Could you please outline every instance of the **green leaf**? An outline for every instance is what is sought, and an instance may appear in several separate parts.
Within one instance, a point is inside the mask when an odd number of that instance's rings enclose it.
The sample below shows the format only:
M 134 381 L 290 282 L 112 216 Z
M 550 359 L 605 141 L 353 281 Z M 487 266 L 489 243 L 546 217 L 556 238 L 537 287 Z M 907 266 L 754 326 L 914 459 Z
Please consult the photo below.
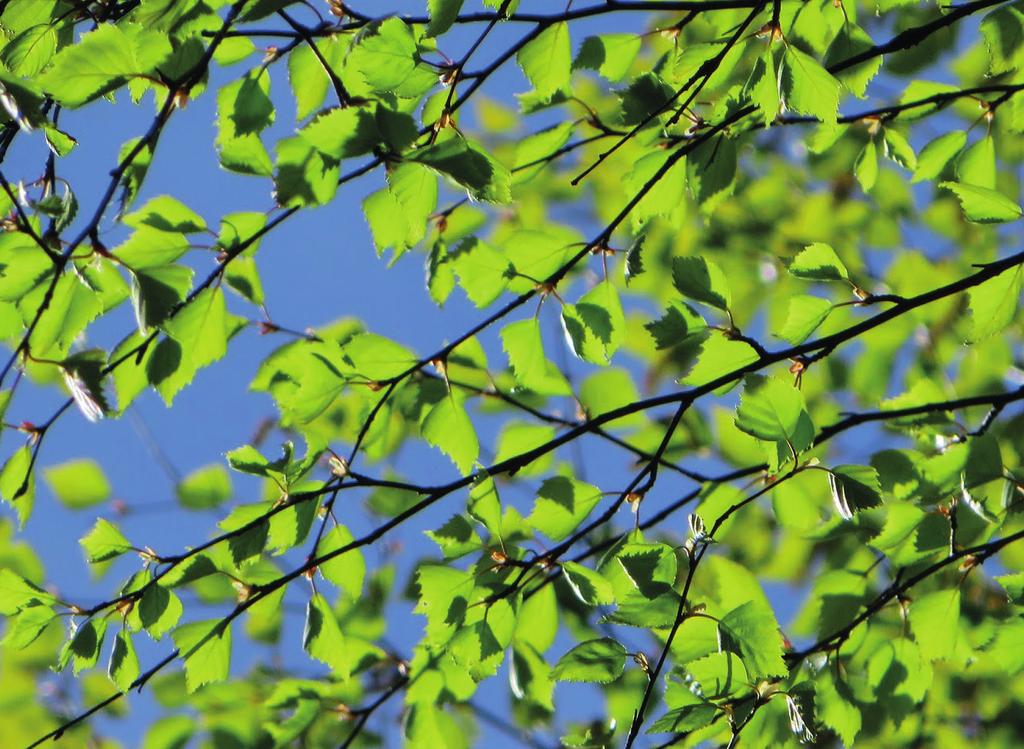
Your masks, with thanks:
M 395 248 L 397 254 L 417 245 L 425 236 L 427 223 L 437 206 L 437 176 L 424 166 L 413 163 L 405 163 L 388 172 L 388 187 L 369 196 L 363 203 L 364 214 L 370 226 L 378 254 L 390 248 Z
M 366 562 L 362 551 L 356 547 L 320 564 L 319 570 L 324 578 L 343 589 L 345 596 L 354 600 L 362 596 L 366 571 Z M 318 548 L 319 555 L 325 555 L 351 544 L 354 539 L 348 529 L 338 524 L 324 535 Z
M 178 200 L 170 196 L 164 195 L 148 200 L 140 209 L 128 214 L 122 219 L 125 224 L 134 227 L 148 226 L 164 232 L 178 232 L 186 234 L 206 231 L 207 225 L 201 217 Z
M 517 53 L 517 61 L 539 97 L 543 99 L 548 98 L 558 91 L 569 86 L 571 75 L 572 54 L 569 27 L 567 22 L 558 22 L 549 25 Z
M 9 616 L 25 608 L 40 606 L 50 606 L 57 602 L 55 596 L 17 574 L 12 569 L 0 569 L 0 615 Z
M 345 640 L 335 614 L 323 596 L 317 593 L 312 596 L 307 606 L 307 613 L 303 637 L 303 648 L 312 657 L 329 666 L 340 679 L 347 679 L 351 670 Z
M 414 151 L 410 156 L 411 160 L 427 166 L 465 188 L 471 198 L 486 202 L 505 204 L 511 201 L 511 176 L 509 169 L 477 145 L 460 137 L 454 137 Z
M 1022 214 L 1021 208 L 1017 203 L 996 190 L 972 185 L 947 181 L 939 183 L 940 187 L 947 189 L 954 193 L 960 202 L 964 214 L 968 221 L 984 224 L 1009 222 L 1019 219 Z
M 692 693 L 699 698 L 713 700 L 725 697 L 747 688 L 749 680 L 742 660 L 734 652 L 724 651 L 714 653 L 685 665 L 684 670 Z
M 78 275 L 69 273 L 62 276 L 56 285 L 51 304 L 42 314 L 30 340 L 33 355 L 42 358 L 62 359 L 69 352 L 74 341 L 103 310 L 99 296 L 81 280 Z
M 833 669 L 823 669 L 815 681 L 815 714 L 820 721 L 833 730 L 845 746 L 853 746 L 862 725 L 862 715 L 854 700 L 851 690 L 846 681 L 835 675 Z
M 504 652 L 512 642 L 516 626 L 516 612 L 506 599 L 499 599 L 490 603 L 484 608 L 479 620 L 458 630 L 452 640 L 450 647 L 451 656 L 456 663 L 466 669 L 471 677 L 477 681 L 495 675 L 504 658 Z
M 544 352 L 539 320 L 535 317 L 507 324 L 501 331 L 502 346 L 508 357 L 517 385 L 542 395 L 568 395 L 571 391 L 568 382 L 554 364 L 547 359 Z
M 734 140 L 722 136 L 711 140 L 706 141 L 690 152 L 686 160 L 686 172 L 687 186 L 704 214 L 711 214 L 721 201 L 733 192 L 737 175 L 738 159 L 736 144 Z
M 58 36 L 55 28 L 49 24 L 43 23 L 31 26 L 10 39 L 0 53 L 0 61 L 11 72 L 18 76 L 29 78 L 34 77 L 50 63 L 58 48 Z
M 42 87 L 64 107 L 78 107 L 124 84 L 129 78 L 147 74 L 172 51 L 166 36 L 156 32 L 144 30 L 137 26 L 101 24 L 94 30 L 83 35 L 77 43 L 64 47 L 53 60 L 52 65 L 40 79 Z
M 645 732 L 649 734 L 662 733 L 674 733 L 678 734 L 691 732 L 710 724 L 719 709 L 714 705 L 707 703 L 696 703 L 698 704 L 687 705 L 671 710 L 656 720 Z
M 588 69 L 596 71 L 602 76 L 610 81 L 619 81 L 627 75 L 642 46 L 642 37 L 631 33 L 610 33 L 585 38 L 572 65 L 573 69 Z
M 300 136 L 280 140 L 277 144 L 277 159 L 274 177 L 274 197 L 279 205 L 287 207 L 309 207 L 327 204 L 336 194 L 340 172 L 338 160 L 319 151 L 305 138 Z
M 512 422 L 508 422 L 503 428 L 499 436 L 497 449 L 493 463 L 499 463 L 526 453 L 547 443 L 555 437 L 555 428 L 549 425 Z M 536 475 L 544 472 L 549 468 L 552 455 L 550 453 L 530 462 L 519 471 L 519 475 L 526 476 Z
M 607 364 L 625 339 L 625 318 L 618 292 L 609 281 L 604 281 L 583 295 L 575 305 L 562 305 L 562 322 L 576 356 L 584 361 L 601 365 Z
M 399 18 L 390 18 L 371 28 L 349 53 L 349 61 L 362 75 L 367 85 L 375 92 L 390 92 L 402 97 L 418 98 L 439 83 L 436 71 L 421 62 L 419 58 L 417 44 L 410 27 Z
M 231 627 L 220 620 L 209 620 L 190 623 L 178 627 L 172 634 L 172 639 L 184 662 L 187 692 L 191 693 L 205 684 L 226 680 L 229 676 L 231 651 Z
M 196 470 L 191 473 L 178 483 L 175 489 L 179 502 L 184 506 L 190 509 L 209 509 L 217 506 L 228 500 L 232 494 L 232 487 L 229 475 L 222 465 L 213 464 Z
M 474 580 L 473 575 L 451 567 L 429 564 L 420 566 L 416 574 L 416 578 L 419 594 L 415 612 L 427 617 L 426 642 L 441 645 L 446 644 L 465 618 L 468 605 L 468 599 L 474 588 Z
M 1017 605 L 1021 605 L 1024 600 L 1024 573 L 1016 573 L 997 576 L 995 578 L 998 583 L 1007 592 L 1007 600 Z M 0 597 L 3 597 L 3 579 L 0 575 Z M 0 604 L 0 613 L 4 612 L 2 604 Z
M 791 274 L 804 280 L 821 281 L 845 281 L 850 278 L 846 267 L 829 244 L 817 242 L 807 246 L 795 256 L 788 269 Z
M 918 156 L 917 165 L 911 182 L 916 183 L 927 180 L 934 180 L 940 177 L 954 157 L 963 149 L 967 139 L 967 133 L 962 130 L 953 130 L 937 137 L 925 145 Z
M 478 307 L 486 307 L 496 300 L 507 289 L 510 271 L 510 266 L 507 259 L 490 245 L 475 237 L 468 237 L 448 252 L 449 263 L 458 275 L 459 284 L 465 291 L 468 298 Z
M 864 192 L 869 192 L 875 184 L 878 174 L 878 166 L 877 151 L 874 140 L 869 140 L 864 147 L 858 156 L 854 166 L 854 173 L 861 187 Z
M 289 80 L 297 104 L 297 120 L 303 120 L 322 106 L 331 85 L 330 80 L 321 62 L 308 44 L 302 44 L 288 55 L 288 68 Z M 319 38 L 317 42 L 317 49 L 330 66 L 337 72 L 343 65 L 343 57 L 347 49 L 347 43 L 338 38 Z
M 814 437 L 814 431 L 801 392 L 795 387 L 778 379 L 751 375 L 746 378 L 740 404 L 737 409 L 736 426 L 743 431 L 759 439 L 786 443 L 798 452 L 806 448 Z
M 270 530 L 270 521 L 266 516 L 270 509 L 269 503 L 259 502 L 236 506 L 218 525 L 226 532 L 239 532 L 228 540 L 228 546 L 233 563 L 240 567 L 256 562 L 266 547 Z
M 87 560 L 91 563 L 96 563 L 115 558 L 134 549 L 129 541 L 125 538 L 116 525 L 102 518 L 98 518 L 91 531 L 80 539 L 80 543 L 85 551 Z
M 120 692 L 127 693 L 131 688 L 134 682 L 140 676 L 140 668 L 138 658 L 130 634 L 123 630 L 115 634 L 114 643 L 110 655 L 108 666 L 108 676 Z
M 993 190 L 997 188 L 996 158 L 994 141 L 991 136 L 986 136 L 964 149 L 957 158 L 955 171 L 957 182 Z
M 833 309 L 833 304 L 828 299 L 807 295 L 795 295 L 790 298 L 785 324 L 778 333 L 779 337 L 795 345 L 802 343 L 813 334 L 816 329 L 825 321 Z
M 731 303 L 731 295 L 727 279 L 716 263 L 700 257 L 678 257 L 672 259 L 672 279 L 677 290 L 685 296 L 723 311 L 727 311 Z
M 645 324 L 645 328 L 653 337 L 658 350 L 670 349 L 685 344 L 699 344 L 707 335 L 707 324 L 698 312 L 685 303 L 672 303 L 661 318 Z
M 0 470 L 0 496 L 7 502 L 12 505 L 18 517 L 20 528 L 24 526 L 31 514 L 34 504 L 34 475 L 31 470 L 32 458 L 31 448 L 26 445 L 15 451 Z
M 381 136 L 372 110 L 365 107 L 335 108 L 320 114 L 299 131 L 300 139 L 328 159 L 335 162 L 370 153 L 380 140 Z
M 63 670 L 70 659 L 74 674 L 78 675 L 80 671 L 92 668 L 97 664 L 102 646 L 108 622 L 106 618 L 88 619 L 74 630 L 59 654 L 56 670 Z
M 703 341 L 699 357 L 694 365 L 679 382 L 696 387 L 705 385 L 750 364 L 759 358 L 757 352 L 747 343 L 730 339 L 723 335 L 710 335 Z M 726 391 L 735 386 L 735 382 L 723 386 L 720 391 Z
M 167 717 L 160 718 L 152 722 L 146 732 L 141 749 L 181 749 L 186 746 L 198 728 L 190 715 L 172 715 Z
M 562 564 L 562 570 L 566 580 L 578 598 L 584 603 L 591 606 L 610 605 L 614 603 L 614 590 L 610 582 L 599 573 L 575 562 L 567 561 Z
M 260 138 L 260 132 L 274 122 L 274 108 L 270 98 L 270 75 L 259 75 L 254 78 L 250 75 L 227 84 L 218 93 L 218 133 L 215 141 L 221 164 L 226 170 L 268 177 L 272 172 L 271 160 Z
M 556 639 L 559 627 L 559 606 L 554 586 L 545 586 L 539 589 L 522 603 L 518 611 L 514 640 L 516 645 L 528 644 L 538 653 L 542 653 L 549 649 Z
M 427 35 L 434 37 L 439 36 L 451 28 L 463 5 L 463 0 L 427 0 L 428 10 L 430 19 L 426 31 Z
M 46 142 L 52 152 L 60 157 L 65 157 L 71 153 L 78 144 L 78 142 L 75 138 L 53 126 L 48 125 L 44 125 L 44 133 Z
M 526 521 L 533 527 L 555 541 L 559 541 L 567 537 L 583 522 L 600 500 L 601 496 L 600 490 L 589 484 L 561 476 L 557 476 L 544 481 L 537 491 L 537 495 L 533 509 Z
M 165 332 L 181 346 L 183 357 L 187 359 L 192 371 L 208 365 L 226 355 L 230 321 L 226 309 L 223 293 L 218 287 L 201 291 L 189 304 L 163 325 Z
M 914 172 L 917 167 L 917 158 L 912 146 L 905 135 L 893 127 L 886 127 L 884 131 L 884 155 L 893 161 L 909 171 Z
M 1016 313 L 1024 280 L 1024 271 L 1021 266 L 1016 266 L 974 287 L 969 290 L 969 307 L 973 321 L 971 337 L 971 341 L 980 341 L 1000 333 L 1010 324 Z
M 774 122 L 778 115 L 781 104 L 779 82 L 774 56 L 769 49 L 755 61 L 753 68 L 744 88 L 744 93 L 760 111 L 761 121 L 767 126 Z
M 789 672 L 783 657 L 783 638 L 773 612 L 757 603 L 750 601 L 727 613 L 719 622 L 719 635 L 722 649 L 734 652 L 742 658 L 748 675 L 756 679 L 786 676 Z
M 147 584 L 139 604 L 139 620 L 142 626 L 154 640 L 159 640 L 177 624 L 183 612 L 183 605 L 177 595 L 160 584 Z M 187 573 L 183 578 L 182 582 L 193 576 Z M 194 565 L 189 565 L 190 569 L 194 569 Z
M 631 223 L 637 231 L 647 226 L 651 219 L 660 216 L 673 216 L 685 202 L 685 194 L 687 183 L 687 169 L 685 160 L 679 158 L 660 178 L 656 177 L 667 165 L 673 154 L 667 150 L 658 150 L 639 157 L 625 176 L 625 186 L 630 193 L 643 196 L 639 203 L 631 212 Z M 700 185 L 692 191 L 696 197 Z
M 881 502 L 881 487 L 877 471 L 873 467 L 854 465 L 834 466 L 828 473 L 828 480 L 833 502 L 840 517 L 849 520 L 859 510 L 877 505 Z
M 793 45 L 788 45 L 783 57 L 780 78 L 782 95 L 787 108 L 801 114 L 808 115 L 827 123 L 836 123 L 840 93 L 840 82 L 835 78 L 816 60 Z
M 623 674 L 627 652 L 619 642 L 610 638 L 601 638 L 581 643 L 560 658 L 553 670 L 552 677 L 558 681 L 589 682 L 606 684 L 616 680 Z
M 871 49 L 875 46 L 869 35 L 859 26 L 851 22 L 845 22 L 825 52 L 824 63 L 826 67 L 831 67 L 841 62 L 859 55 Z M 857 98 L 865 98 L 868 85 L 882 66 L 882 55 L 876 55 L 852 67 L 848 67 L 835 75 Z
M 87 459 L 78 459 L 48 468 L 44 472 L 44 477 L 51 490 L 60 502 L 71 509 L 84 509 L 107 501 L 112 493 L 111 486 L 99 465 L 94 461 Z
M 371 381 L 381 381 L 398 377 L 404 373 L 417 362 L 417 357 L 407 348 L 386 338 L 368 333 L 352 336 L 343 346 L 344 357 L 357 374 Z
M 502 526 L 501 503 L 493 477 L 486 474 L 481 474 L 470 488 L 467 510 L 471 516 L 485 526 L 492 536 L 500 539 L 503 535 Z
M 438 545 L 443 554 L 445 559 L 457 559 L 473 551 L 481 550 L 482 541 L 466 518 L 460 515 L 453 515 L 447 522 L 435 531 L 426 531 L 425 534 Z
M 58 615 L 51 607 L 44 605 L 29 605 L 20 610 L 14 617 L 8 620 L 4 637 L 0 641 L 5 647 L 16 651 L 26 648 L 36 641 L 52 623 L 57 620 Z
M 479 443 L 471 420 L 464 407 L 450 395 L 441 399 L 427 414 L 421 425 L 421 432 L 425 440 L 433 446 L 438 448 L 450 458 L 463 475 L 467 475 L 471 472 L 479 454 Z
M 931 661 L 946 659 L 953 655 L 960 626 L 960 612 L 961 598 L 959 589 L 955 588 L 951 590 L 940 590 L 917 597 L 911 603 L 908 618 L 911 631 L 923 657 Z
M 981 21 L 980 30 L 989 54 L 989 73 L 994 75 L 1020 69 L 1024 62 L 1024 15 L 1019 6 L 1012 5 L 995 9 Z
M 575 123 L 570 121 L 538 132 L 521 139 L 516 145 L 515 160 L 512 170 L 513 185 L 519 185 L 529 181 L 550 166 L 554 157 L 568 142 L 575 129 Z
M 677 562 L 675 553 L 671 548 L 663 544 L 627 543 L 616 555 L 615 560 L 625 573 L 628 581 L 626 586 L 627 596 L 631 596 L 636 592 L 648 599 L 656 599 L 662 596 L 672 596 L 671 587 L 677 576 Z

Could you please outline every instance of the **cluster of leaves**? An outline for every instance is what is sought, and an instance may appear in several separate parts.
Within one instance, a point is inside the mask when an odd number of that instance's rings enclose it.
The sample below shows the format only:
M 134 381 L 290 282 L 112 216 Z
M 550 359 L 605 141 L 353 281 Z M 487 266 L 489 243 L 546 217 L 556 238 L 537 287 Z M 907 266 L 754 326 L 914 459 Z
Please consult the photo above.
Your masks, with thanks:
M 42 177 L 0 174 L 0 334 L 12 351 L 0 374 L 0 407 L 8 437 L 0 490 L 14 517 L 0 525 L 0 701 L 4 747 L 51 739 L 114 747 L 87 719 L 145 687 L 168 713 L 146 728 L 145 747 L 185 746 L 196 735 L 219 747 L 379 745 L 383 713 L 397 704 L 409 746 L 464 748 L 493 714 L 473 701 L 481 682 L 507 674 L 507 724 L 515 735 L 557 737 L 563 746 L 842 743 L 868 746 L 1018 744 L 1024 728 L 1014 679 L 1024 667 L 1024 543 L 1021 415 L 1019 318 L 1024 252 L 1013 246 L 1024 138 L 1024 17 L 1018 4 L 980 0 L 949 8 L 903 1 L 601 2 L 534 13 L 514 0 L 428 0 L 424 17 L 368 16 L 337 0 L 319 4 L 274 0 L 11 0 L 0 13 L 0 162 L 23 143 L 45 147 Z M 177 510 L 219 513 L 210 535 L 181 550 L 126 532 L 109 518 L 130 512 L 93 458 L 49 465 L 45 437 L 65 418 L 119 418 L 149 389 L 168 404 L 253 330 L 286 340 L 268 352 L 247 386 L 273 399 L 280 457 L 246 444 L 177 481 Z M 376 183 L 360 204 L 378 257 L 425 264 L 427 294 L 439 307 L 462 295 L 486 317 L 440 341 L 393 341 L 348 318 L 296 333 L 268 317 L 259 246 L 295 213 L 337 202 L 338 188 L 368 173 Z M 163 133 L 191 99 L 216 97 L 215 155 L 224 171 L 265 183 L 274 203 L 211 221 L 146 178 Z M 80 542 L 93 575 L 123 574 L 106 599 L 86 604 L 55 588 L 14 526 L 32 523 L 37 474 L 67 511 L 103 513 Z M 70 184 L 61 163 L 77 149 L 76 114 L 118 97 L 156 103 L 151 123 L 92 184 Z M 233 670 L 231 650 L 289 643 L 285 617 L 298 604 L 305 658 Z M 399 537 L 447 499 L 448 520 L 425 531 L 436 550 L 415 561 L 363 550 Z M 64 390 L 68 400 L 44 421 L 11 420 L 23 390 Z M 517 64 L 526 82 L 516 101 L 483 98 L 492 75 Z M 74 697 L 44 695 L 36 681 L 69 668 L 81 681 Z M 399 452 L 421 442 L 442 457 L 430 471 L 407 472 Z M 364 535 L 339 522 L 335 502 L 364 498 Z M 393 637 L 396 600 L 423 628 L 419 641 Z M 98 347 L 94 329 L 134 319 L 115 346 Z M 791 621 L 778 621 L 780 582 L 802 601 Z M 583 34 L 587 19 L 630 19 L 610 33 Z M 287 67 L 289 91 L 271 91 L 277 66 Z M 983 563 L 998 554 L 1001 575 L 987 578 Z M 274 40 L 262 57 L 253 40 Z

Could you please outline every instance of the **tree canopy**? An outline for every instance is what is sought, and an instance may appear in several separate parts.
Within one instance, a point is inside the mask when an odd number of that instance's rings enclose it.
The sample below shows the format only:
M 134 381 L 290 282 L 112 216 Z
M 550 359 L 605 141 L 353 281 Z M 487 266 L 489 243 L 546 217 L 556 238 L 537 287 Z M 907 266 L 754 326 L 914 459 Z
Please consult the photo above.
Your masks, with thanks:
M 0 544 L 0 743 L 5 747 L 310 747 L 466 747 L 480 743 L 532 747 L 1018 746 L 1024 738 L 1024 514 L 1024 392 L 1018 307 L 1024 275 L 1020 230 L 1024 108 L 1024 4 L 996 0 L 947 5 L 911 0 L 428 0 L 422 4 L 286 0 L 9 0 L 0 11 L 0 330 L 1 495 Z M 183 409 L 181 395 L 224 368 L 239 392 L 212 406 L 232 420 L 233 397 L 255 399 L 274 414 L 253 435 L 174 479 L 174 501 L 155 515 L 127 500 L 98 451 L 101 422 L 130 418 L 146 398 Z M 446 329 L 387 336 L 336 299 L 329 319 L 307 319 L 301 285 L 270 295 L 279 229 L 316 212 L 337 218 L 315 252 L 358 254 L 379 265 L 423 268 L 415 289 L 388 280 L 373 289 L 382 307 L 409 311 L 418 296 L 445 310 Z M 263 198 L 242 212 L 193 198 L 184 185 L 205 159 Z M 166 152 L 177 122 L 208 100 L 216 114 L 203 150 Z M 31 531 L 89 518 L 71 574 L 64 553 Z M 147 123 L 107 159 L 97 127 L 127 109 Z M 47 447 L 76 419 L 83 430 L 70 460 L 50 458 Z M 168 527 L 188 530 L 186 546 L 168 540 Z M 150 701 L 142 716 L 121 717 L 138 700 Z M 81 587 L 54 584 L 54 565 Z

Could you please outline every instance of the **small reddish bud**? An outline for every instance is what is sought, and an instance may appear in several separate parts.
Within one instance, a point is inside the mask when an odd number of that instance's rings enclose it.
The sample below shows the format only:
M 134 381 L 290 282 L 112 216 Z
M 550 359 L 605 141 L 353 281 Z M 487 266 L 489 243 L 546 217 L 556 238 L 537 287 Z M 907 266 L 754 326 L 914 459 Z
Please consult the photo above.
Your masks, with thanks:
M 233 580 L 232 585 L 236 592 L 236 598 L 239 603 L 242 603 L 248 600 L 252 595 L 255 589 L 254 587 L 239 580 Z
M 965 556 L 959 567 L 959 570 L 964 572 L 968 571 L 981 564 L 982 560 L 972 554 Z
M 644 496 L 643 494 L 636 492 L 630 492 L 626 495 L 625 500 L 631 507 L 634 514 L 638 512 L 639 506 Z
M 333 475 L 342 478 L 348 474 L 349 470 L 349 465 L 347 460 L 343 457 L 337 455 L 333 455 L 328 459 L 328 464 Z
M 770 42 L 774 42 L 783 38 L 783 33 L 780 25 L 774 22 L 768 22 L 758 29 L 755 35 L 758 38 L 768 39 Z
M 453 127 L 455 123 L 450 112 L 444 111 L 435 123 L 434 128 L 436 131 L 440 131 L 448 127 Z
M 458 69 L 454 67 L 446 68 L 438 75 L 440 84 L 445 87 L 449 87 L 456 81 L 458 74 Z

